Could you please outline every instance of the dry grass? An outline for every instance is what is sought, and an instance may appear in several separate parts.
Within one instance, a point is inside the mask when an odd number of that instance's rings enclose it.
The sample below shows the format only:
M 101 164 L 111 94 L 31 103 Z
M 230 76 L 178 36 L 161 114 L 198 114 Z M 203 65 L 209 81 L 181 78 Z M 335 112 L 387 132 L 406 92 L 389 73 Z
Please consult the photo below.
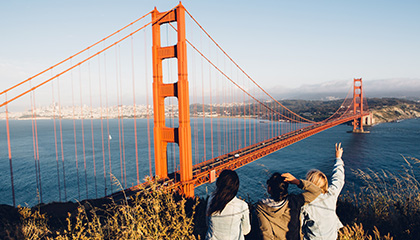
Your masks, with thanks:
M 42 239 L 47 236 L 50 232 L 45 215 L 40 213 L 40 211 L 36 211 L 32 212 L 30 208 L 26 207 L 20 207 L 19 206 L 18 211 L 21 216 L 22 221 L 22 225 L 20 233 L 21 237 L 25 239 Z
M 150 181 L 150 188 L 140 190 L 136 195 L 121 203 L 113 203 L 101 208 L 80 204 L 75 214 L 68 214 L 67 221 L 67 228 L 53 230 L 48 227 L 45 216 L 38 211 L 32 211 L 27 208 L 21 208 L 20 213 L 22 217 L 22 223 L 21 230 L 25 239 L 56 239 L 60 240 L 81 239 L 146 239 L 150 240 L 171 239 L 196 239 L 193 233 L 194 227 L 193 218 L 198 201 L 196 201 L 190 206 L 186 207 L 187 199 L 176 195 L 172 192 L 160 187 L 154 182 Z M 185 210 L 190 208 L 191 212 Z
M 420 184 L 414 172 L 416 165 L 420 163 L 419 159 L 403 157 L 405 164 L 404 171 L 399 173 L 394 173 L 386 171 L 376 172 L 370 171 L 369 173 L 358 170 L 354 172 L 364 181 L 365 185 L 358 194 L 348 194 L 341 197 L 337 211 L 344 223 L 349 224 L 361 223 L 369 230 L 374 231 L 378 229 L 382 232 L 390 233 L 396 239 L 402 239 L 406 240 L 413 239 L 420 239 Z
M 364 229 L 362 224 L 358 225 L 359 224 L 355 224 L 352 226 L 347 225 L 340 230 L 338 240 L 393 240 L 393 236 L 392 238 L 389 233 L 385 236 L 381 236 L 381 235 L 376 227 L 374 227 L 373 232 L 373 236 L 366 233 Z

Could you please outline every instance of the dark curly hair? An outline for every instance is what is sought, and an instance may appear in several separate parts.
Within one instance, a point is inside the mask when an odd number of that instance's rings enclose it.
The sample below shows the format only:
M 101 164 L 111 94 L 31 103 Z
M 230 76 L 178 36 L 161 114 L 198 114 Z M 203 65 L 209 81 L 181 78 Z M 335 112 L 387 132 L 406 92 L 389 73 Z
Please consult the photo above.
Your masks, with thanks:
M 276 172 L 267 180 L 267 185 L 270 189 L 269 194 L 270 194 L 272 199 L 276 201 L 280 201 L 287 197 L 288 195 L 288 183 L 284 181 L 285 179 L 286 178 L 282 177 L 280 173 Z

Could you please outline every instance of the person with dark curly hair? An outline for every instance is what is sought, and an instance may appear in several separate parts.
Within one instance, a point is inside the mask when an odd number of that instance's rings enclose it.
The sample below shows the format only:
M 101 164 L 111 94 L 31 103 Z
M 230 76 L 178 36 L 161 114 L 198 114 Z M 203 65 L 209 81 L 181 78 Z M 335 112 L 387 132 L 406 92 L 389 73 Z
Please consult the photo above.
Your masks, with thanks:
M 288 173 L 281 174 L 276 171 L 267 181 L 267 191 L 271 197 L 260 201 L 256 205 L 256 213 L 258 218 L 260 231 L 263 239 L 268 240 L 278 239 L 297 240 L 301 239 L 300 226 L 300 213 L 302 206 L 314 200 L 321 193 L 321 189 L 317 186 L 309 181 L 296 179 L 292 174 Z M 288 188 L 289 184 L 293 184 L 305 191 L 300 194 L 288 194 Z

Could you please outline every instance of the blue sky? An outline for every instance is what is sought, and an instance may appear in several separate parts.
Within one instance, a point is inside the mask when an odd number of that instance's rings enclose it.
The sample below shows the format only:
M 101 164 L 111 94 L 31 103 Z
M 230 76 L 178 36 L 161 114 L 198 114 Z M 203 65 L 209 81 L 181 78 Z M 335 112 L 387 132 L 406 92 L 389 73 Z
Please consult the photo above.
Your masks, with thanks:
M 420 82 L 420 2 L 412 0 L 398 1 L 309 1 L 227 1 L 187 0 L 182 2 L 187 9 L 225 50 L 265 89 L 295 89 L 305 85 L 314 85 L 326 82 L 343 81 L 350 81 L 354 78 L 362 77 L 366 81 L 375 81 L 383 79 L 409 79 Z M 0 88 L 4 89 L 33 75 L 88 46 L 148 12 L 155 6 L 162 12 L 176 6 L 179 1 L 113 0 L 38 1 L 22 0 L 20 1 L 1 1 L 0 6 L 0 27 L 1 31 L 0 46 Z

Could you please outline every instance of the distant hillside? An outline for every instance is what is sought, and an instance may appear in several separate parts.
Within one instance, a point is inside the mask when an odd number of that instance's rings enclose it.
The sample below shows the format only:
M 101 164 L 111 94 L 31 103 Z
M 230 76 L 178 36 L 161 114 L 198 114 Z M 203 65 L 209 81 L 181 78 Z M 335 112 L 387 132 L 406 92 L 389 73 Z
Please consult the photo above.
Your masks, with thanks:
M 392 98 L 373 98 L 368 100 L 369 109 L 373 112 L 373 115 L 376 123 L 389 122 L 403 119 L 418 118 L 420 117 L 420 102 L 402 99 Z
M 367 101 L 369 110 L 373 112 L 375 123 L 389 122 L 404 119 L 415 118 L 420 117 L 420 102 L 405 99 L 393 98 L 368 98 Z M 341 104 L 343 100 L 339 100 L 326 101 L 314 100 L 311 101 L 307 100 L 284 100 L 280 102 L 286 106 L 286 107 L 300 115 L 315 121 L 320 121 L 332 115 L 338 108 Z

